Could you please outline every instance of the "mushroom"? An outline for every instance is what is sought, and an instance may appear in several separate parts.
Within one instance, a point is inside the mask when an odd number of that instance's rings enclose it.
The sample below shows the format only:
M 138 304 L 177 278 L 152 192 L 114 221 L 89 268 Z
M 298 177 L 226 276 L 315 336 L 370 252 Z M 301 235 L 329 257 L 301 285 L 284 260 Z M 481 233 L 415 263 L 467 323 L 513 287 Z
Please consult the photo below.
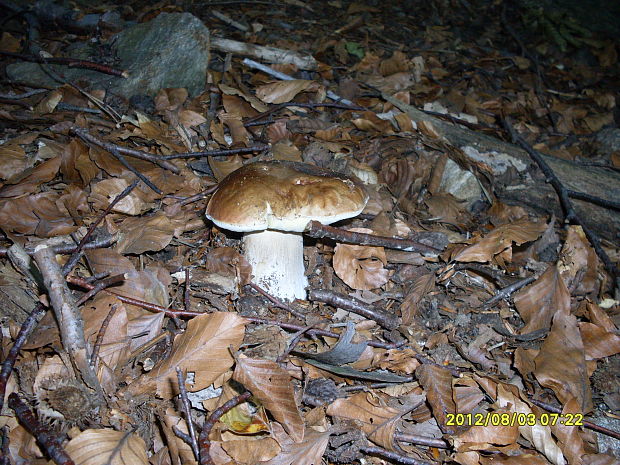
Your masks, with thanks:
M 244 256 L 252 267 L 253 282 L 275 297 L 288 301 L 306 298 L 307 280 L 304 273 L 302 232 L 310 221 L 315 220 L 328 224 L 358 215 L 366 205 L 368 198 L 360 182 L 335 172 L 304 163 L 285 161 L 250 162 L 230 174 L 220 182 L 206 209 L 206 217 L 223 229 L 244 233 L 243 240 Z

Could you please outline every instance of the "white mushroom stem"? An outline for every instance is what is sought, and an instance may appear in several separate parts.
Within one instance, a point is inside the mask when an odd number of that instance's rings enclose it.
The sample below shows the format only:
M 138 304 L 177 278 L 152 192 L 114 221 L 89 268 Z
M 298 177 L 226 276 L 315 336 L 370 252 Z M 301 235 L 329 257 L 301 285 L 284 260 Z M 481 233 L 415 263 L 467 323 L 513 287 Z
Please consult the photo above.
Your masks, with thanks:
M 282 300 L 289 301 L 297 299 L 306 299 L 306 287 L 308 283 L 304 271 L 303 248 L 303 238 L 301 233 L 266 230 L 257 232 L 245 233 L 243 240 L 245 257 L 252 267 L 253 282 L 271 295 Z

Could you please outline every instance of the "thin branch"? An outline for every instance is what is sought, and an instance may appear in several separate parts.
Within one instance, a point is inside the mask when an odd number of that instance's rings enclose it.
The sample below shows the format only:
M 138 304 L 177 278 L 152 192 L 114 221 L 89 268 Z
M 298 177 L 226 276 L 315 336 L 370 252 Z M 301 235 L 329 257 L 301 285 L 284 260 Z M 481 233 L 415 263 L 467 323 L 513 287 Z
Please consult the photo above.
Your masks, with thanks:
M 395 452 L 389 451 L 383 448 L 375 446 L 365 446 L 360 448 L 360 451 L 364 452 L 368 454 L 378 455 L 393 461 L 407 465 L 432 465 L 428 462 L 418 460 Z
M 116 242 L 117 238 L 112 236 L 101 238 L 88 243 L 83 246 L 83 250 L 88 250 L 100 248 L 106 248 Z M 66 255 L 74 253 L 77 249 L 78 245 L 69 244 L 63 245 L 53 246 L 54 253 L 58 255 Z M 2 247 L 0 250 L 0 257 L 7 257 L 9 249 Z M 34 251 L 31 249 L 26 249 L 26 253 L 29 255 L 33 255 Z
M 29 336 L 37 325 L 39 321 L 45 313 L 46 309 L 42 303 L 37 303 L 35 307 L 24 321 L 21 326 L 15 341 L 2 365 L 0 372 L 0 410 L 1 412 L 5 396 L 7 383 L 12 371 L 20 351 Z
M 178 309 L 164 307 L 159 305 L 146 302 L 133 298 L 124 296 L 108 289 L 103 291 L 115 296 L 123 302 L 149 310 L 163 313 L 170 317 L 192 317 L 202 315 L 205 312 L 186 311 Z M 269 319 L 255 317 L 245 316 L 243 318 L 252 323 L 278 326 L 283 329 L 296 332 L 305 328 L 296 324 Z M 92 289 L 94 286 L 85 279 L 74 276 L 70 276 L 66 278 L 68 282 L 86 289 Z M 378 341 L 367 341 L 368 345 L 379 348 L 392 349 L 401 347 L 403 343 L 389 343 Z M 315 335 L 336 338 L 340 337 L 337 333 L 330 331 L 318 329 L 311 329 L 307 331 L 307 335 Z
M 394 439 L 398 441 L 405 442 L 413 444 L 420 445 L 442 449 L 446 449 L 450 447 L 448 443 L 442 439 L 438 439 L 424 436 L 407 434 L 396 432 L 394 434 Z
M 506 117 L 503 122 L 505 128 L 510 135 L 513 141 L 523 148 L 537 164 L 545 176 L 547 180 L 554 188 L 559 198 L 560 204 L 566 216 L 566 221 L 575 223 L 581 226 L 587 238 L 614 281 L 615 288 L 620 290 L 620 274 L 617 268 L 602 247 L 598 237 L 581 219 L 575 211 L 569 197 L 568 192 L 553 171 L 544 160 L 540 153 L 537 151 L 520 136 Z
M 311 326 L 307 326 L 296 333 L 294 335 L 286 350 L 277 358 L 276 362 L 279 363 L 283 362 L 286 357 L 292 352 L 295 347 L 299 342 L 305 333 L 314 328 L 311 324 Z
M 200 459 L 200 455 L 195 428 L 191 416 L 190 404 L 185 383 L 185 378 L 180 368 L 177 365 L 176 369 L 178 384 L 179 385 L 180 397 L 185 415 L 189 433 L 189 438 L 190 440 L 188 444 L 190 445 L 197 461 Z
M 620 440 L 620 432 L 615 431 L 607 428 L 585 420 L 583 420 L 583 426 L 587 428 L 608 436 Z M 530 398 L 530 401 L 537 406 L 553 413 L 562 414 L 562 409 L 558 407 L 539 400 L 534 399 Z
M 183 206 L 200 200 L 216 191 L 218 187 L 218 184 L 214 184 L 206 189 L 205 191 L 199 193 L 181 200 L 178 204 L 181 206 Z
M 249 286 L 258 292 L 265 297 L 270 301 L 277 307 L 287 311 L 300 320 L 305 321 L 306 316 L 297 310 L 286 304 L 280 300 L 273 296 L 272 296 L 263 289 L 254 283 L 250 283 Z
M 572 190 L 568 189 L 567 192 L 569 197 L 580 200 L 595 204 L 609 209 L 620 211 L 620 202 L 615 201 L 611 200 L 605 199 L 585 193 Z
M 133 173 L 151 189 L 159 195 L 163 194 L 163 191 L 160 189 L 143 174 L 136 168 L 131 165 L 118 149 L 114 148 L 109 151 L 122 165 Z
M 8 406 L 14 410 L 17 417 L 26 430 L 32 434 L 36 439 L 38 443 L 45 451 L 50 458 L 58 465 L 75 465 L 73 461 L 63 449 L 58 438 L 47 427 L 37 420 L 34 414 L 24 402 L 19 397 L 16 393 L 10 393 L 8 400 Z
M 248 400 L 251 396 L 251 392 L 247 391 L 242 394 L 234 397 L 212 412 L 210 416 L 205 421 L 199 437 L 199 445 L 200 465 L 214 465 L 214 463 L 210 456 L 210 444 L 209 435 L 212 429 L 220 418 L 223 415 L 238 405 Z
M 115 151 L 120 154 L 152 162 L 158 165 L 162 168 L 170 171 L 176 174 L 180 172 L 179 168 L 169 162 L 163 157 L 137 150 L 123 147 L 100 139 L 94 136 L 82 128 L 72 127 L 71 132 L 81 138 L 85 142 L 98 146 L 111 153 Z
M 417 252 L 424 254 L 436 255 L 442 251 L 437 248 L 423 244 L 419 242 L 410 240 L 348 231 L 330 226 L 324 225 L 317 221 L 311 221 L 304 231 L 304 234 L 314 238 L 329 238 L 341 242 L 350 243 L 360 245 L 379 246 L 394 249 Z
M 308 296 L 310 300 L 326 303 L 334 307 L 341 308 L 373 320 L 383 327 L 389 330 L 396 329 L 400 323 L 400 318 L 396 315 L 375 307 L 364 302 L 344 294 L 338 293 L 323 289 L 310 289 Z
M 88 386 L 96 390 L 98 394 L 102 395 L 102 390 L 96 375 L 88 363 L 87 346 L 81 314 L 67 285 L 52 248 L 44 243 L 35 247 L 34 258 L 40 271 L 59 325 L 63 346 L 70 356 L 76 370 L 76 375 L 81 375 L 81 377 Z
M 531 277 L 524 278 L 497 291 L 494 296 L 489 299 L 483 303 L 482 308 L 486 309 L 490 308 L 496 304 L 501 300 L 509 298 L 513 293 L 529 284 L 533 282 L 537 279 L 535 276 L 529 276 Z
M 94 344 L 92 353 L 90 357 L 90 363 L 91 367 L 95 368 L 96 360 L 105 335 L 107 329 L 112 318 L 116 312 L 118 306 L 115 304 L 113 304 L 105 319 L 104 319 L 98 332 L 96 340 Z
M 67 57 L 51 57 L 47 58 L 4 51 L 0 51 L 0 55 L 16 58 L 20 60 L 37 63 L 66 65 L 70 68 L 79 68 L 93 70 L 102 73 L 125 78 L 129 77 L 129 74 L 125 71 L 119 70 L 99 63 Z
M 226 156 L 231 155 L 251 153 L 263 151 L 269 148 L 267 145 L 254 145 L 256 146 L 238 148 L 218 150 L 191 152 L 172 154 L 161 157 L 165 160 L 187 158 L 196 158 L 216 156 Z

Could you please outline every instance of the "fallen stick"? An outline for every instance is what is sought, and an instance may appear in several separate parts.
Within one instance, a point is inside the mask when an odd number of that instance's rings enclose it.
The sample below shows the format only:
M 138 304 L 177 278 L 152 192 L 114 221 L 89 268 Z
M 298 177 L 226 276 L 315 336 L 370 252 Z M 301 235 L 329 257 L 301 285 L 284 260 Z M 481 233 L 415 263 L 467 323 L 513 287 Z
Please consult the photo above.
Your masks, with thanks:
M 211 37 L 211 47 L 220 51 L 253 57 L 271 63 L 292 64 L 301 69 L 310 70 L 315 70 L 317 67 L 317 61 L 311 55 L 302 55 L 292 51 L 273 47 L 263 46 L 216 37 Z

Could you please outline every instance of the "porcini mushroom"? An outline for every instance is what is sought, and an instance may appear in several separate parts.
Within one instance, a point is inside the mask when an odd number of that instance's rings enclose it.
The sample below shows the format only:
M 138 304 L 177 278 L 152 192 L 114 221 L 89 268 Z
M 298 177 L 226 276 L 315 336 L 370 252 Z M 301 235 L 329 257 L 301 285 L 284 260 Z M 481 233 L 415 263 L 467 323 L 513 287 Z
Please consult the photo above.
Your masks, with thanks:
M 267 161 L 247 164 L 230 174 L 220 182 L 206 209 L 206 217 L 223 229 L 244 233 L 243 240 L 244 256 L 252 267 L 253 282 L 275 297 L 285 300 L 305 299 L 307 282 L 304 272 L 302 232 L 310 221 L 315 220 L 328 224 L 358 215 L 366 204 L 368 197 L 360 182 L 335 172 L 307 164 L 287 161 Z

